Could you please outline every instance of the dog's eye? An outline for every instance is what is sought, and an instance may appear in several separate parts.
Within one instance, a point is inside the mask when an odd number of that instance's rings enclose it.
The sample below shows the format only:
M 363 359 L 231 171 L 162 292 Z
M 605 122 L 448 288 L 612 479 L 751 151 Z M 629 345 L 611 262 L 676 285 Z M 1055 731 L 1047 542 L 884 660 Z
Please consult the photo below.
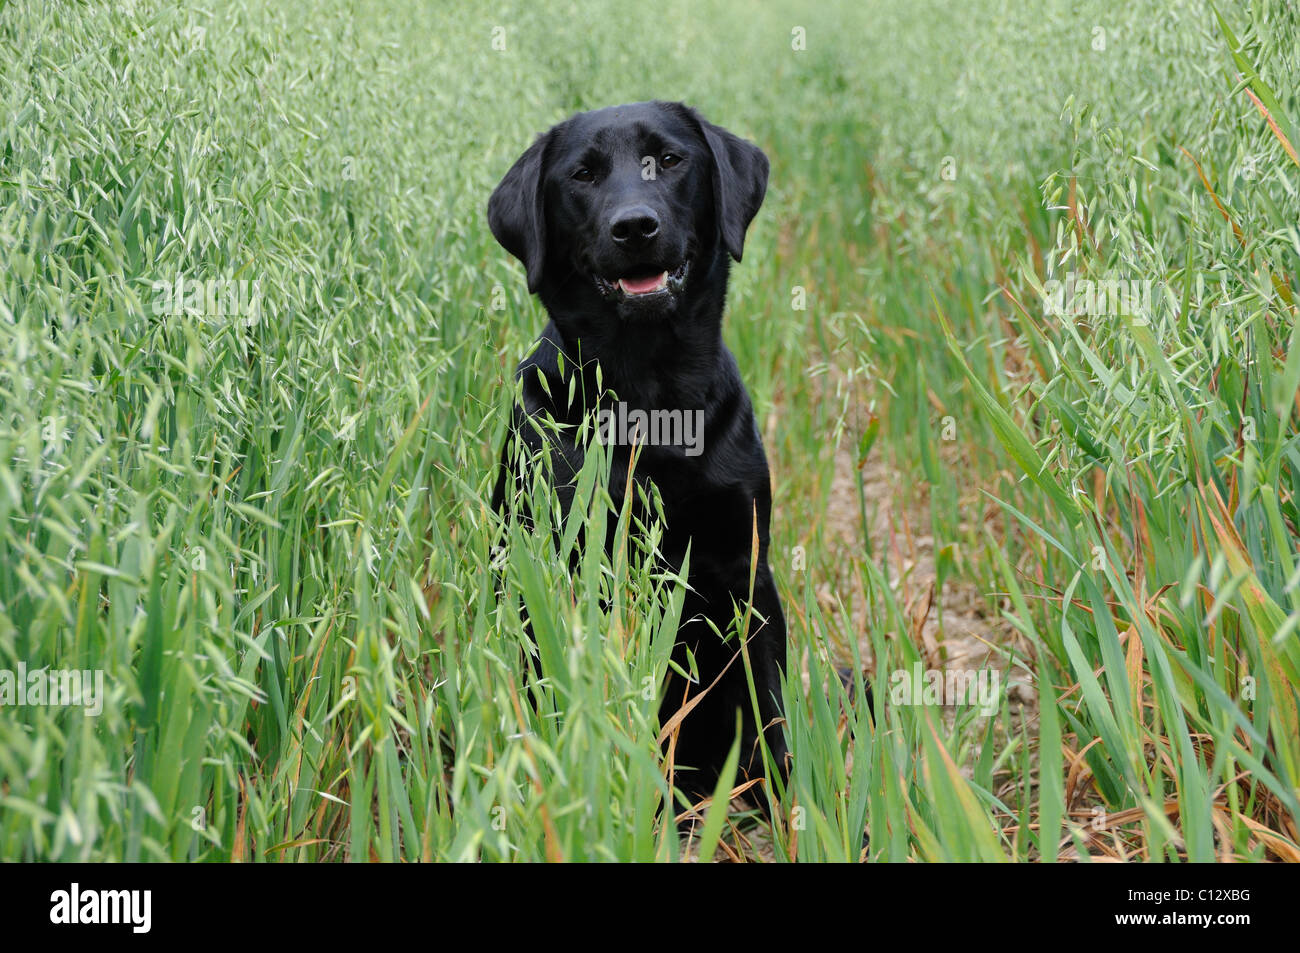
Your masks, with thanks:
M 681 156 L 671 153 L 666 153 L 662 156 L 660 161 L 662 168 L 667 169 L 671 168 L 679 164 L 682 160 Z
M 590 169 L 586 167 L 581 167 L 572 174 L 572 179 L 582 182 L 590 182 L 594 181 L 594 175 Z

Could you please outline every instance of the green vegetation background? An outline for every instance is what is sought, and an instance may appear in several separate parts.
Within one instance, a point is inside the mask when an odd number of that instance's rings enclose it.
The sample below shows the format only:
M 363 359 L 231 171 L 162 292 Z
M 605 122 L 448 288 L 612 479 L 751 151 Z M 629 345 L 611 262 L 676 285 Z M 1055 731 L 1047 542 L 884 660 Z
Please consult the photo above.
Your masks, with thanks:
M 0 7 L 0 668 L 103 669 L 108 696 L 102 715 L 42 706 L 0 707 L 0 857 L 11 860 L 676 859 L 684 850 L 665 818 L 653 686 L 662 675 L 680 593 L 631 546 L 611 565 L 592 552 L 572 592 L 541 541 L 516 536 L 504 566 L 511 596 L 497 606 L 486 504 L 513 369 L 545 319 L 483 221 L 488 192 L 533 136 L 572 111 L 644 98 L 681 99 L 764 147 L 773 161 L 769 194 L 734 276 L 725 333 L 754 397 L 774 471 L 773 561 L 791 622 L 790 732 L 796 768 L 772 829 L 716 807 L 690 846 L 691 855 L 855 860 L 870 825 L 872 859 L 1296 859 L 1300 780 L 1296 286 L 1300 119 L 1296 10 L 1281 1 L 1232 4 L 1221 21 L 1206 3 L 717 3 L 240 2 L 87 4 L 39 0 Z M 890 705 L 886 675 L 919 660 L 942 666 L 900 594 L 898 553 L 866 542 L 876 511 L 920 513 L 936 551 L 937 585 L 972 585 L 987 599 L 996 665 L 1030 687 L 987 720 L 972 709 Z M 154 281 L 258 280 L 264 311 L 255 323 L 156 314 Z M 1068 275 L 1152 282 L 1150 310 L 1061 318 L 1044 313 L 1042 283 Z M 845 702 L 830 666 L 858 656 L 877 677 L 875 725 Z M 550 678 L 534 711 L 518 625 L 521 599 L 535 619 Z M 826 503 L 845 476 L 861 490 L 857 525 L 832 525 Z M 897 498 L 872 499 L 861 476 L 867 464 L 890 467 Z M 596 473 L 584 496 L 593 519 L 606 520 Z

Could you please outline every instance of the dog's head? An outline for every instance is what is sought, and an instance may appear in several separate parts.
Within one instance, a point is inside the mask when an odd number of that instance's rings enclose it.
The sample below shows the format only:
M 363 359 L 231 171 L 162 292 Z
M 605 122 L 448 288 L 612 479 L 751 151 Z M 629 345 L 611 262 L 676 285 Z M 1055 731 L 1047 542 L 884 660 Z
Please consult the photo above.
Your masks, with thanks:
M 604 311 L 627 317 L 666 315 L 678 309 L 696 276 L 710 273 L 727 254 L 740 261 L 747 229 L 764 199 L 769 161 L 759 148 L 704 120 L 697 112 L 679 103 L 647 102 L 580 113 L 544 133 L 513 165 L 490 198 L 487 219 L 498 242 L 525 265 L 529 290 L 547 299 L 561 294 L 587 312 Z

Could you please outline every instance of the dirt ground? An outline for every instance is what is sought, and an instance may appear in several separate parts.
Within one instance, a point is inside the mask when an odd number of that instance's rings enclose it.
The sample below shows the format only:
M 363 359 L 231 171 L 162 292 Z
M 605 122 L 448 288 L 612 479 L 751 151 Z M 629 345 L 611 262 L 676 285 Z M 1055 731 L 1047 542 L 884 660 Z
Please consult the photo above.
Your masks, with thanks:
M 928 487 L 916 484 L 888 464 L 872 459 L 862 469 L 871 555 L 877 564 L 885 553 L 893 570 L 888 582 L 911 625 L 910 638 L 923 648 L 927 667 L 942 671 L 951 669 L 978 670 L 988 665 L 998 670 L 1019 717 L 1037 718 L 1035 693 L 1023 669 L 1010 670 L 996 647 L 1011 645 L 1019 636 L 1011 626 L 997 616 L 994 602 L 960 572 L 949 573 L 941 588 L 938 584 L 934 538 L 929 534 Z M 821 513 L 821 545 L 832 548 L 817 565 L 832 568 L 829 575 L 815 584 L 819 604 L 829 619 L 840 617 L 840 633 L 857 641 L 868 677 L 875 678 L 865 596 L 857 567 L 867 554 L 855 461 L 845 439 L 836 450 L 834 476 Z M 772 844 L 764 826 L 724 837 L 718 860 L 772 860 Z M 963 508 L 985 519 L 994 517 L 975 486 L 963 493 Z M 849 667 L 852 658 L 847 653 L 835 663 Z M 808 687 L 808 672 L 802 674 Z
M 917 485 L 885 463 L 868 460 L 861 477 L 866 500 L 871 554 L 887 553 L 892 572 L 889 584 L 905 612 L 914 642 L 922 647 L 928 668 L 944 671 L 952 669 L 978 670 L 990 664 L 999 671 L 1013 699 L 1032 703 L 1033 697 L 1023 673 L 1008 672 L 1003 656 L 991 649 L 1009 644 L 1018 636 L 1009 624 L 997 617 L 987 595 L 959 573 L 950 573 L 939 588 L 934 539 L 929 533 L 928 487 Z M 862 520 L 853 455 L 842 445 L 835 456 L 835 473 L 826 507 L 826 525 L 831 544 L 838 548 L 833 564 L 848 567 L 867 553 L 861 530 Z M 819 601 L 826 612 L 836 611 L 836 592 L 846 585 L 855 587 L 848 631 L 857 639 L 864 661 L 871 659 L 871 648 L 865 613 L 865 599 L 856 571 L 818 586 Z M 963 508 L 982 514 L 986 507 L 973 486 Z

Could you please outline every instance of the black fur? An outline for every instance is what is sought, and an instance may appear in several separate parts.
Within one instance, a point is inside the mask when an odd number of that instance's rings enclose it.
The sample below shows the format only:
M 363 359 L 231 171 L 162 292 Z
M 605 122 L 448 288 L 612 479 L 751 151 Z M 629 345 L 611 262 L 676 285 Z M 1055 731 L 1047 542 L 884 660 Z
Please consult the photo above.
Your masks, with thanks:
M 743 662 L 735 635 L 723 643 L 705 619 L 725 634 L 734 627 L 734 604 L 745 605 L 750 589 L 751 542 L 756 519 L 759 549 L 748 645 L 767 743 L 784 776 L 787 764 L 779 687 L 786 660 L 786 627 L 767 558 L 771 499 L 766 458 L 748 394 L 720 333 L 731 257 L 740 261 L 747 228 L 763 202 L 769 166 L 763 151 L 676 103 L 653 102 L 614 107 L 576 115 L 545 133 L 516 161 L 490 198 L 487 215 L 494 237 L 526 267 L 529 290 L 539 295 L 551 318 L 534 351 L 518 367 L 524 403 L 515 410 L 514 429 L 531 452 L 548 443 L 558 490 L 566 508 L 572 497 L 571 479 L 581 465 L 584 449 L 568 439 L 543 438 L 523 418 L 547 414 L 559 422 L 580 422 L 597 390 L 595 367 L 601 365 L 603 384 L 631 409 L 704 411 L 701 453 L 680 445 L 642 447 L 635 478 L 655 483 L 663 503 L 666 526 L 663 550 L 677 568 L 691 542 L 690 583 L 674 656 L 684 668 L 688 645 L 699 664 L 700 683 L 689 688 L 691 697 L 725 674 L 681 725 L 676 764 L 698 769 L 676 775 L 677 784 L 694 797 L 709 794 L 734 739 L 737 709 L 743 715 L 741 776 L 761 775 L 762 763 Z M 684 277 L 656 293 L 630 295 L 616 280 L 679 272 L 685 262 Z M 625 485 L 630 448 L 617 446 L 609 487 L 618 505 Z M 493 504 L 499 511 L 507 504 L 513 469 L 507 441 Z M 686 686 L 674 675 L 666 686 L 660 717 L 665 720 L 681 707 Z M 571 406 L 568 377 L 579 374 Z

